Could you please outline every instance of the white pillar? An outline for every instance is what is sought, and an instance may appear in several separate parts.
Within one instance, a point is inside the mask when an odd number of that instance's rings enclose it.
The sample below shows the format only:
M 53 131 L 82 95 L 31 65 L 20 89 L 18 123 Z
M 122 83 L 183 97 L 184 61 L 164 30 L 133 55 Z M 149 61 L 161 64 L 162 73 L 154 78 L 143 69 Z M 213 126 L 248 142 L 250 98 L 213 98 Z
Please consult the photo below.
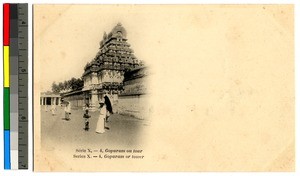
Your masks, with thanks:
M 47 106 L 47 97 L 45 97 L 45 107 L 44 105 L 45 108 L 46 113 L 48 111 Z
M 97 90 L 92 90 L 91 93 L 91 98 L 90 105 L 91 109 L 92 109 L 96 110 L 98 107 L 98 101 Z

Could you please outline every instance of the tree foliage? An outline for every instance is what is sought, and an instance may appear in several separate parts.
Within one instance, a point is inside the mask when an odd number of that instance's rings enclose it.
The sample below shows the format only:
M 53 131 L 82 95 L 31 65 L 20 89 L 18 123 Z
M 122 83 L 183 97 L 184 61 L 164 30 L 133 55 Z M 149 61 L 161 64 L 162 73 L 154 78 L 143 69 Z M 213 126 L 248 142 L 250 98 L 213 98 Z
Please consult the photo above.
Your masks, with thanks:
M 81 90 L 84 84 L 83 80 L 80 78 L 73 78 L 75 77 L 71 78 L 70 80 L 66 80 L 62 82 L 57 83 L 55 82 L 52 83 L 52 92 L 57 93 L 59 93 L 63 91 L 72 91 Z

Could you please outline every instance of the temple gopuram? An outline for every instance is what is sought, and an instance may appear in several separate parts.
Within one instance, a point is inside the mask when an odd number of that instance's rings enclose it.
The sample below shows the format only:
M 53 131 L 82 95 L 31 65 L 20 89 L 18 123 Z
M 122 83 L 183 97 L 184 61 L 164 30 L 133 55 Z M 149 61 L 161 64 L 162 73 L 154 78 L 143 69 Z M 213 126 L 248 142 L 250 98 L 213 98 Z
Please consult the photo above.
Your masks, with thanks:
M 125 73 L 138 69 L 143 67 L 143 63 L 136 58 L 133 51 L 130 47 L 130 45 L 127 41 L 126 35 L 126 31 L 122 25 L 118 23 L 109 34 L 104 33 L 102 41 L 100 42 L 100 46 L 99 50 L 94 59 L 90 62 L 86 64 L 82 78 L 84 82 L 84 86 L 82 90 L 83 95 L 84 99 L 84 104 L 89 104 L 90 108 L 92 109 L 97 107 L 100 99 L 101 99 L 106 95 L 109 97 L 113 105 L 118 102 L 118 97 L 124 90 L 124 77 Z

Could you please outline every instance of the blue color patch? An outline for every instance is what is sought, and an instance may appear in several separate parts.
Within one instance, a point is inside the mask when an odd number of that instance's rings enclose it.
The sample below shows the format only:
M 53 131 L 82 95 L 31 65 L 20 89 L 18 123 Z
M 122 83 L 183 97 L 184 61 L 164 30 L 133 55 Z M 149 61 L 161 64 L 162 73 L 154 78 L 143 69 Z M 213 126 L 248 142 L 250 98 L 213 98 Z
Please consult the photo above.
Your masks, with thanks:
M 10 170 L 11 168 L 10 153 L 10 130 L 4 130 L 4 169 Z

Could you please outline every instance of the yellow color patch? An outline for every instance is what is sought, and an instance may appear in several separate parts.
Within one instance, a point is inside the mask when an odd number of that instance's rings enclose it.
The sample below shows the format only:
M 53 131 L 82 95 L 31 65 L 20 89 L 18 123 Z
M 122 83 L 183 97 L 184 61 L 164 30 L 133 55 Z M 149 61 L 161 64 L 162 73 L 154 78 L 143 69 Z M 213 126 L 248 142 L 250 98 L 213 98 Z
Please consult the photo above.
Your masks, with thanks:
M 8 87 L 10 86 L 9 82 L 10 84 L 9 72 L 10 74 L 9 65 L 9 46 L 4 46 L 3 52 L 4 58 L 4 87 Z

